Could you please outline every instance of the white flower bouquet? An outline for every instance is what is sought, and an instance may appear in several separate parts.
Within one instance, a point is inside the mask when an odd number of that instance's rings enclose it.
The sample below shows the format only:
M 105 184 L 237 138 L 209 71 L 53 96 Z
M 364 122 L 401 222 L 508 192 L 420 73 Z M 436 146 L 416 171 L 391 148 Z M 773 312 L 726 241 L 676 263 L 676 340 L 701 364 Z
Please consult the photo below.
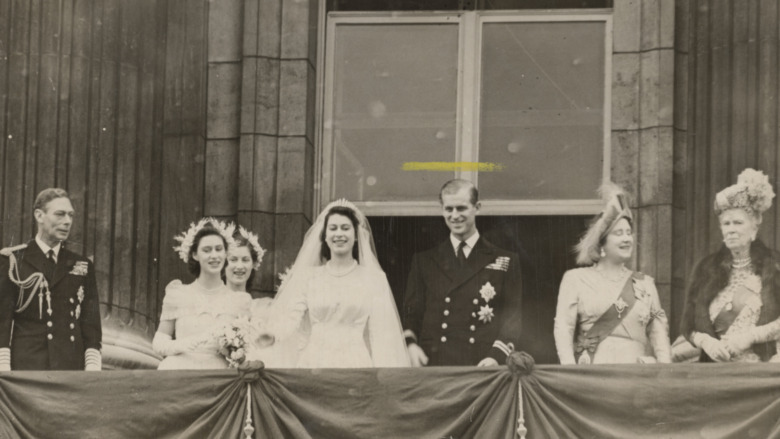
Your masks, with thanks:
M 245 361 L 249 344 L 251 340 L 252 327 L 247 317 L 240 317 L 230 323 L 225 325 L 217 331 L 216 336 L 219 353 L 225 357 L 228 362 L 230 367 L 237 368 L 241 363 Z

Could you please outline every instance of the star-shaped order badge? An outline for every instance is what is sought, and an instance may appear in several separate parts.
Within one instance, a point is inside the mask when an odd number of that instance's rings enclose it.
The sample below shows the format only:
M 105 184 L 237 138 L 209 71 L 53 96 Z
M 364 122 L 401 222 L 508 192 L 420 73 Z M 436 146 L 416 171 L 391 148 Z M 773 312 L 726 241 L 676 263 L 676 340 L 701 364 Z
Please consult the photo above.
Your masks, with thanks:
M 496 293 L 495 289 L 490 282 L 486 282 L 481 288 L 479 292 L 482 298 L 488 303 L 495 297 Z
M 480 307 L 480 311 L 478 313 L 479 317 L 480 318 L 478 319 L 484 323 L 489 323 L 492 319 L 494 317 L 494 313 L 492 308 L 488 305 L 485 305 Z

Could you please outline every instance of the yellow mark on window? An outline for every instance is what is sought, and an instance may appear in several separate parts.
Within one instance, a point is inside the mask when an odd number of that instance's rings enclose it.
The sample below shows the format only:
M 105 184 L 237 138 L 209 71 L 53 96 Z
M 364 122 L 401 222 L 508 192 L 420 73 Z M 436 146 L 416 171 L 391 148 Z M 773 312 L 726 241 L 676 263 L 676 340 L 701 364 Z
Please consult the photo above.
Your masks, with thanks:
M 405 162 L 402 166 L 402 170 L 407 171 L 446 171 L 450 172 L 455 171 L 474 171 L 485 172 L 502 171 L 505 165 L 486 162 Z

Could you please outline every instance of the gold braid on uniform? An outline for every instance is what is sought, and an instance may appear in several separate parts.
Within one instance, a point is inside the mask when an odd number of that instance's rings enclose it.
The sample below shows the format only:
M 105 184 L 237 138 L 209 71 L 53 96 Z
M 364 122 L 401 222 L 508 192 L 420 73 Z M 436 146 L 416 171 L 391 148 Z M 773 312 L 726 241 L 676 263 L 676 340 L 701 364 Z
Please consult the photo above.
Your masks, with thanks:
M 37 293 L 39 297 L 39 318 L 42 318 L 43 297 L 46 296 L 48 308 L 47 312 L 50 316 L 52 312 L 50 298 L 51 294 L 46 280 L 44 274 L 40 272 L 35 272 L 25 279 L 21 281 L 16 258 L 12 253 L 8 256 L 10 261 L 8 275 L 11 281 L 20 287 L 20 291 L 15 312 L 18 313 L 22 312 L 28 308 Z M 29 297 L 25 300 L 25 289 L 30 291 Z

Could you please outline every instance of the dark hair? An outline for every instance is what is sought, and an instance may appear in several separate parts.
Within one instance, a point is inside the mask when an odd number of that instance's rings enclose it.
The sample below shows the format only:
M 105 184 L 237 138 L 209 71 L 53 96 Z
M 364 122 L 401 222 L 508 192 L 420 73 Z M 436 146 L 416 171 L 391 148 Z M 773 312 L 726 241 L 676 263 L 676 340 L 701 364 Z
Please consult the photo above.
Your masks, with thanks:
M 341 206 L 333 206 L 326 215 L 322 231 L 320 236 L 321 246 L 321 253 L 320 251 L 321 260 L 326 261 L 331 259 L 331 252 L 325 240 L 326 232 L 329 219 L 332 215 L 336 214 L 348 217 L 353 226 L 355 239 L 352 251 L 352 254 L 355 260 L 359 262 L 359 256 L 358 233 L 359 221 L 354 211 L 349 208 Z
M 193 255 L 197 252 L 199 246 L 200 240 L 204 237 L 212 235 L 219 236 L 223 243 L 226 252 L 228 244 L 226 240 L 220 233 L 211 223 L 208 223 L 198 231 L 193 239 L 193 243 L 189 251 L 188 262 L 188 271 L 196 277 L 200 275 L 201 268 L 200 267 L 200 262 L 194 259 Z M 224 264 L 223 269 L 224 271 Z
M 479 195 L 478 190 L 475 185 L 471 181 L 463 179 L 453 179 L 446 182 L 442 187 L 439 194 L 439 199 L 440 203 L 443 203 L 443 195 L 446 194 L 450 195 L 456 193 L 465 188 L 469 189 L 471 204 L 475 206 L 479 200 Z
M 41 210 L 45 212 L 47 204 L 55 199 L 62 198 L 66 198 L 70 200 L 69 194 L 64 189 L 58 188 L 48 188 L 41 191 L 37 196 L 34 203 L 33 207 L 33 211 L 37 210 Z
M 257 261 L 259 256 L 254 247 L 250 244 L 248 240 L 238 233 L 233 236 L 235 244 L 234 243 L 234 248 L 246 247 L 249 251 L 252 262 L 252 266 L 246 285 L 246 289 L 249 290 L 252 284 L 256 271 L 254 268 L 254 265 Z M 225 266 L 227 267 L 227 261 Z

